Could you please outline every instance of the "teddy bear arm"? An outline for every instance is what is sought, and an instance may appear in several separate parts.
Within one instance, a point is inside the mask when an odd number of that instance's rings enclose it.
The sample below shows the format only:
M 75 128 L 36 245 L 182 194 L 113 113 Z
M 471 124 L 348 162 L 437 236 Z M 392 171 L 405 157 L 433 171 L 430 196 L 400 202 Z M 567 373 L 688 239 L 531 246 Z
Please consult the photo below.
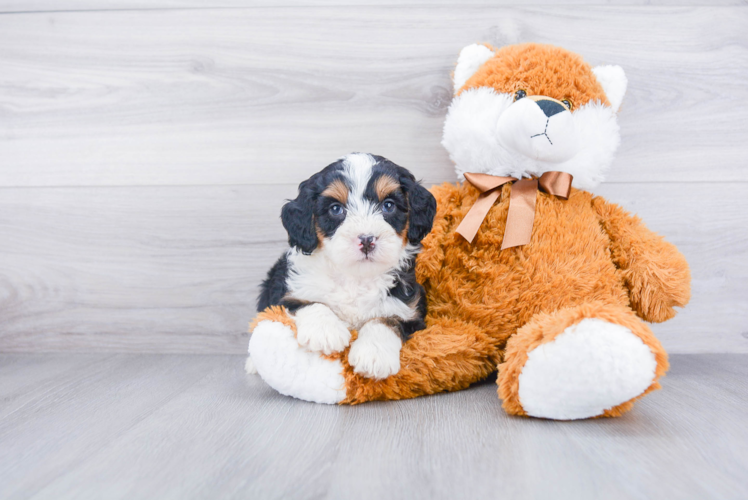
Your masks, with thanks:
M 446 183 L 441 185 L 433 186 L 430 190 L 437 202 L 437 212 L 434 219 L 432 230 L 422 241 L 422 250 L 418 256 L 416 269 L 417 281 L 422 284 L 428 289 L 428 280 L 436 275 L 441 268 L 444 260 L 444 243 L 452 225 L 451 213 L 457 206 L 460 198 L 458 186 Z
M 672 318 L 676 313 L 674 307 L 684 307 L 690 299 L 690 270 L 684 257 L 675 246 L 647 228 L 638 217 L 632 215 L 619 206 L 608 202 L 602 198 L 596 196 L 593 200 L 593 205 L 600 218 L 601 224 L 609 237 L 611 254 L 614 263 L 622 272 L 629 294 L 632 307 L 641 318 L 650 322 L 661 322 Z

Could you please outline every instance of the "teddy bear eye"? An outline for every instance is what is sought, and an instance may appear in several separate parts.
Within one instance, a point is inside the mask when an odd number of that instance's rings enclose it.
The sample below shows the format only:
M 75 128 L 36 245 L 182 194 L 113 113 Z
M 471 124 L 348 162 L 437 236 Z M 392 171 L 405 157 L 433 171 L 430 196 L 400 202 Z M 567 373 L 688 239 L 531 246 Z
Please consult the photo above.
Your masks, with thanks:
M 520 89 L 515 92 L 514 99 L 515 102 L 527 96 L 527 92 L 523 89 Z
M 573 108 L 573 106 L 570 100 L 565 99 L 561 101 L 567 108 L 570 112 Z

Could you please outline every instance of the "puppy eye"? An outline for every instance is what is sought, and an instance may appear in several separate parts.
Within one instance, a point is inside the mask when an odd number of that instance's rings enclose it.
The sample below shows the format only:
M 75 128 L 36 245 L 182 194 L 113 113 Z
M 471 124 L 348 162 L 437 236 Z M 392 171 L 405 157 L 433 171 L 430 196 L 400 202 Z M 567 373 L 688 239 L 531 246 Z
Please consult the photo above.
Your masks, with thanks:
M 339 216 L 343 214 L 344 213 L 344 209 L 342 205 L 338 203 L 333 203 L 329 208 L 329 213 L 333 216 Z
M 387 214 L 393 213 L 395 211 L 396 207 L 395 203 L 393 201 L 389 200 L 385 200 L 383 204 L 382 205 L 382 211 Z
M 515 92 L 514 99 L 515 102 L 527 96 L 527 92 L 523 89 L 520 89 Z
M 561 101 L 567 108 L 570 112 L 573 108 L 573 106 L 570 100 L 565 99 Z

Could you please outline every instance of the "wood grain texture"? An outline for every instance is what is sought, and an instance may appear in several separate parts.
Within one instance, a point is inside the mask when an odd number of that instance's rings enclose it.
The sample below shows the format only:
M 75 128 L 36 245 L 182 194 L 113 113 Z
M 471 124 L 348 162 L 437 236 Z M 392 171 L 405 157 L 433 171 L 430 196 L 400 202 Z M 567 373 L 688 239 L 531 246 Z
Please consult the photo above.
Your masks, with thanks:
M 247 326 L 254 314 L 256 291 L 261 278 L 288 245 L 279 217 L 284 198 L 294 197 L 296 186 L 243 187 L 6 189 L 0 199 L 0 227 L 9 237 L 3 241 L 0 277 L 0 350 L 75 350 L 197 352 L 246 352 Z
M 735 499 L 748 497 L 748 432 L 744 423 L 748 397 L 748 363 L 745 355 L 681 355 L 672 357 L 672 369 L 661 390 L 647 397 L 623 418 L 572 422 L 558 422 L 510 417 L 502 412 L 493 383 L 487 382 L 464 391 L 398 402 L 370 403 L 355 407 L 316 405 L 277 395 L 256 376 L 244 376 L 242 356 L 119 355 L 101 357 L 73 355 L 4 355 L 0 357 L 0 372 L 13 375 L 2 390 L 17 395 L 0 399 L 0 496 L 7 500 L 26 499 L 264 498 L 407 498 L 416 499 L 475 498 L 638 499 L 665 498 L 692 499 Z M 26 378 L 41 382 L 24 385 Z
M 460 47 L 481 39 L 498 45 L 527 41 L 554 43 L 579 52 L 594 64 L 622 64 L 631 82 L 621 115 L 622 148 L 601 193 L 640 214 L 650 226 L 681 247 L 694 271 L 693 303 L 673 321 L 653 327 L 670 352 L 748 352 L 747 171 L 745 163 L 748 105 L 748 10 L 744 7 L 696 7 L 430 6 L 177 9 L 182 6 L 203 6 L 198 0 L 164 0 L 141 12 L 138 0 L 92 3 L 82 0 L 48 3 L 40 0 L 24 3 L 26 10 L 72 10 L 0 15 L 0 351 L 242 353 L 247 345 L 246 325 L 253 313 L 258 282 L 286 245 L 278 215 L 283 199 L 294 196 L 297 183 L 342 154 L 355 150 L 381 153 L 411 169 L 428 184 L 454 180 L 453 168 L 439 141 L 450 94 L 449 75 Z M 0 12 L 13 10 L 21 3 L 0 0 Z M 220 5 L 258 5 L 228 1 Z
M 248 323 L 253 316 L 259 281 L 287 246 L 279 215 L 283 199 L 295 197 L 296 185 L 249 186 L 77 188 L 16 188 L 0 190 L 0 234 L 8 235 L 0 243 L 0 351 L 156 352 L 245 353 Z M 674 319 L 652 328 L 670 352 L 748 352 L 748 309 L 744 306 L 748 291 L 748 199 L 745 184 L 694 183 L 668 184 L 605 184 L 597 192 L 639 214 L 651 228 L 675 243 L 688 258 L 693 274 L 693 302 Z
M 361 6 L 399 6 L 403 3 L 396 0 L 284 0 L 280 1 L 268 0 L 223 0 L 219 1 L 199 0 L 74 0 L 0 0 L 0 13 L 56 12 L 65 11 L 137 10 L 172 9 L 238 8 L 257 7 Z M 532 5 L 556 6 L 560 5 L 595 6 L 621 5 L 630 6 L 727 6 L 746 5 L 746 0 L 534 0 Z M 465 0 L 461 5 L 502 6 L 513 6 L 517 4 L 516 0 Z M 454 0 L 408 0 L 407 5 L 454 5 Z
M 430 183 L 453 179 L 452 166 L 439 142 L 444 115 L 450 99 L 449 75 L 461 47 L 478 40 L 498 45 L 527 41 L 559 44 L 584 55 L 592 64 L 621 64 L 627 71 L 631 87 L 621 112 L 622 148 L 609 182 L 748 180 L 743 141 L 748 134 L 748 89 L 743 83 L 748 75 L 748 9 L 741 7 L 496 7 L 462 6 L 394 7 L 390 6 L 79 12 L 0 15 L 0 159 L 0 186 L 174 185 L 294 183 L 343 153 L 359 150 L 379 153 L 408 166 Z

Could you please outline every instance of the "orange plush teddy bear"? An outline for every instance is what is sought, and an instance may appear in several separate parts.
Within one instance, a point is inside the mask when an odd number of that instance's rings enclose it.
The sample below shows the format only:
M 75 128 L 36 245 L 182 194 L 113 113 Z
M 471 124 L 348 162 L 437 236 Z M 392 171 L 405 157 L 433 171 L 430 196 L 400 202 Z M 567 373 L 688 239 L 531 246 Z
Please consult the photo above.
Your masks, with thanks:
M 280 392 L 311 401 L 346 404 L 413 397 L 464 388 L 498 370 L 498 394 L 509 414 L 559 419 L 617 416 L 632 408 L 633 401 L 654 390 L 668 368 L 667 354 L 646 323 L 666 321 L 690 300 L 690 275 L 687 263 L 675 247 L 647 229 L 638 218 L 586 190 L 601 182 L 620 142 L 616 116 L 628 83 L 620 66 L 590 67 L 580 56 L 560 48 L 530 43 L 495 49 L 486 45 L 470 45 L 461 51 L 454 74 L 455 96 L 445 121 L 443 143 L 455 164 L 461 183 L 432 187 L 438 206 L 433 232 L 423 240 L 423 250 L 417 259 L 417 276 L 427 292 L 427 328 L 417 332 L 403 345 L 399 372 L 381 381 L 355 374 L 347 359 L 349 349 L 329 355 L 308 351 L 296 343 L 293 320 L 284 309 L 270 309 L 257 316 L 249 348 L 252 361 L 264 380 Z

